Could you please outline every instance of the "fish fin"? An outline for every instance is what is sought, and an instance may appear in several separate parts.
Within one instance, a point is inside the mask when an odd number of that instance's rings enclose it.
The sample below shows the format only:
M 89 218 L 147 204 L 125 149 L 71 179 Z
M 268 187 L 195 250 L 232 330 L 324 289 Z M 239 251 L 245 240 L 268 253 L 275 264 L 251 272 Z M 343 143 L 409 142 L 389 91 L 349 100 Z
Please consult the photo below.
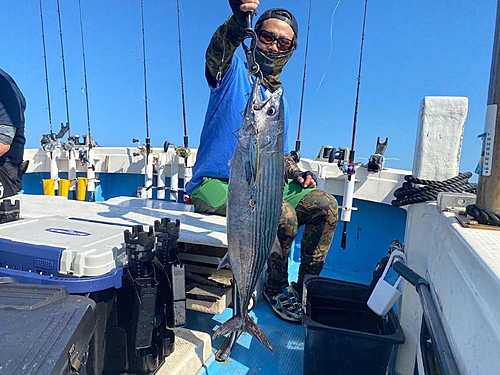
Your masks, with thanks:
M 246 332 L 250 334 L 258 341 L 269 349 L 272 354 L 273 350 L 271 343 L 265 334 L 261 329 L 247 313 L 245 316 L 238 314 L 231 318 L 223 324 L 214 332 L 213 337 L 214 339 L 222 335 L 230 334 L 235 331 Z
M 219 270 L 223 268 L 228 268 L 230 269 L 229 252 L 227 252 L 222 259 L 219 264 L 217 270 Z
M 272 247 L 271 252 L 270 254 L 275 253 L 281 257 L 283 256 L 282 248 L 278 238 L 276 235 L 276 237 Z

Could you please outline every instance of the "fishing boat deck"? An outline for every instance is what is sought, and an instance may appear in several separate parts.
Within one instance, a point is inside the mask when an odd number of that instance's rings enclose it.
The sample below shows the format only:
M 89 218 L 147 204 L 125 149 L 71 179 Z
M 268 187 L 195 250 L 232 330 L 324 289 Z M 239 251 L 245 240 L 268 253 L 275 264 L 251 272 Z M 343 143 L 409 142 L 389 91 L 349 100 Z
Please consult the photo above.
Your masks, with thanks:
M 136 198 L 121 197 L 102 202 L 93 203 L 68 200 L 60 197 L 31 195 L 19 195 L 14 198 L 21 200 L 21 217 L 28 220 L 43 220 L 54 216 L 63 219 L 75 218 L 122 227 L 119 231 L 124 230 L 126 226 L 135 224 L 150 225 L 156 220 L 162 217 L 181 220 L 180 242 L 223 247 L 227 247 L 225 218 L 221 217 L 197 214 L 189 210 L 189 206 L 175 203 L 144 200 Z M 261 296 L 250 314 L 268 336 L 274 348 L 274 355 L 247 333 L 240 336 L 235 345 L 230 359 L 224 363 L 215 361 L 215 355 L 226 338 L 220 337 L 212 341 L 212 353 L 197 374 L 252 374 L 256 373 L 301 374 L 303 365 L 304 329 L 302 325 L 284 321 L 277 317 Z M 211 336 L 217 327 L 231 317 L 232 309 L 226 308 L 221 314 L 217 314 L 188 310 L 187 315 L 187 329 L 207 333 Z M 324 268 L 322 276 L 339 278 L 354 281 L 365 281 L 352 274 L 341 275 L 339 270 Z M 299 265 L 290 257 L 289 280 L 296 280 Z M 198 350 L 198 363 L 203 363 L 206 357 L 200 352 L 205 352 L 207 348 L 202 345 Z M 22 231 L 12 231 L 12 239 L 16 240 Z M 44 243 L 43 238 L 32 238 L 33 243 Z M 21 225 L 26 220 L 21 220 L 13 225 Z
M 247 333 L 242 334 L 234 345 L 231 356 L 227 362 L 215 362 L 215 353 L 220 349 L 226 337 L 220 337 L 212 340 L 212 355 L 197 375 L 209 375 L 270 374 L 274 375 L 278 374 L 297 375 L 303 373 L 303 356 L 305 332 L 303 324 L 286 322 L 275 315 L 267 302 L 261 296 L 257 304 L 249 314 L 253 318 L 267 335 L 274 349 L 274 354 L 270 353 L 267 348 L 254 339 Z M 232 309 L 226 309 L 222 314 L 214 315 L 201 313 L 196 311 L 189 311 L 187 328 L 212 334 L 218 327 L 232 316 Z M 290 280 L 296 280 L 299 263 L 292 263 L 289 269 Z M 330 269 L 324 269 L 321 276 L 337 278 L 348 275 L 341 275 Z

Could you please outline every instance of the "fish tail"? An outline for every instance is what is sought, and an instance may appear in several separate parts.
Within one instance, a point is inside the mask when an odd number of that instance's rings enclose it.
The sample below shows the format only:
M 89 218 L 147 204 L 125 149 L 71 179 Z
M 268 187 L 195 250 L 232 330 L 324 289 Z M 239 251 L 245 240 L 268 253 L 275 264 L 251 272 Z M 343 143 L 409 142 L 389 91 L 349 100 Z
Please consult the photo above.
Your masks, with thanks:
M 273 354 L 273 349 L 271 344 L 269 340 L 265 334 L 261 329 L 248 314 L 243 315 L 239 314 L 231 318 L 219 327 L 214 333 L 213 338 L 215 338 L 219 336 L 228 334 L 235 331 L 246 332 L 250 334 L 262 344 L 265 345 Z

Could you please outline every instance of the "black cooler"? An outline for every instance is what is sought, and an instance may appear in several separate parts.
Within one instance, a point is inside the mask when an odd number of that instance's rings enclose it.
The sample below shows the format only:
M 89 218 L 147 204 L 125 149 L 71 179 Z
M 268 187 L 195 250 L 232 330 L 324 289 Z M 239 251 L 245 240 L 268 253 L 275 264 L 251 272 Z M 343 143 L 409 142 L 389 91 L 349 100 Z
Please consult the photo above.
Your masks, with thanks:
M 64 287 L 18 284 L 14 280 L 7 278 L 0 278 L 0 371 L 1 375 L 20 374 L 78 374 L 83 375 L 87 374 L 85 365 L 89 355 L 89 344 L 94 333 L 96 324 L 95 315 L 95 302 L 88 298 L 80 296 L 69 295 Z

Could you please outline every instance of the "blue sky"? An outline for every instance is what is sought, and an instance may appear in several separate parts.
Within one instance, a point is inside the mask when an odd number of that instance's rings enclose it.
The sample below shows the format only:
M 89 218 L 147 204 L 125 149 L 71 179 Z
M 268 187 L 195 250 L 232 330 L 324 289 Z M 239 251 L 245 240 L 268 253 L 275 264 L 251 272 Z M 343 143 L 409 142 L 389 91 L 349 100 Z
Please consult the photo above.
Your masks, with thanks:
M 461 0 L 417 1 L 369 0 L 356 143 L 357 156 L 368 157 L 374 150 L 377 137 L 390 138 L 386 157 L 400 160 L 388 160 L 386 166 L 411 170 L 419 105 L 422 97 L 438 95 L 465 96 L 469 98 L 469 111 L 466 123 L 460 171 L 474 170 L 479 157 L 481 142 L 475 137 L 483 131 L 492 52 L 496 4 L 494 0 L 469 1 Z M 145 139 L 145 129 L 140 0 L 82 0 L 92 135 L 103 146 L 132 146 L 132 138 Z M 303 156 L 315 157 L 322 144 L 349 146 L 351 139 L 364 0 L 341 0 L 333 18 L 333 34 L 330 38 L 331 20 L 337 0 L 313 0 L 308 66 L 301 135 Z M 174 0 L 144 0 L 145 10 L 150 132 L 153 146 L 161 146 L 165 140 L 182 144 L 183 127 L 180 84 L 176 5 Z M 5 1 L 2 7 L 0 67 L 12 75 L 25 95 L 28 105 L 26 115 L 27 147 L 38 148 L 41 135 L 49 131 L 39 8 L 38 0 Z M 209 90 L 204 78 L 204 53 L 213 32 L 231 13 L 226 0 L 183 0 L 181 4 L 181 22 L 188 132 L 192 148 L 198 145 Z M 77 0 L 60 0 L 63 28 L 72 134 L 85 134 L 87 129 L 81 48 Z M 299 47 L 282 74 L 286 96 L 290 105 L 290 147 L 294 146 L 297 131 L 304 58 L 309 0 L 291 1 L 262 0 L 260 9 L 285 6 L 296 15 L 299 23 Z M 66 119 L 56 6 L 56 0 L 42 0 L 48 63 L 52 114 L 55 129 Z

